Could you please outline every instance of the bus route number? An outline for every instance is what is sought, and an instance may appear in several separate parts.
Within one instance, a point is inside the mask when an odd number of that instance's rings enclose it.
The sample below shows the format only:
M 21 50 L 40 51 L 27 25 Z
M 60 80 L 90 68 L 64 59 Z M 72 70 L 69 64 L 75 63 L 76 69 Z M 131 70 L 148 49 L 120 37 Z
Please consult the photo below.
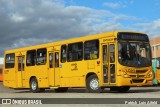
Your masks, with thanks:
M 72 71 L 77 70 L 78 70 L 77 63 L 72 63 L 71 65 L 71 69 Z

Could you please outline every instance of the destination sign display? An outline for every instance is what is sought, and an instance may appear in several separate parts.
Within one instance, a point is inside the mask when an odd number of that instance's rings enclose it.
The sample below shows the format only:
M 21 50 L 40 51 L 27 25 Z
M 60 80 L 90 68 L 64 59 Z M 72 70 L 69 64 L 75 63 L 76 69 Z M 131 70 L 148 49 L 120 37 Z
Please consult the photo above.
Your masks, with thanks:
M 119 32 L 121 33 L 118 33 L 118 40 L 123 40 L 136 41 L 141 41 L 148 42 L 149 40 L 148 36 L 146 34 L 134 33 L 130 33 L 126 32 L 128 33 L 123 32 Z

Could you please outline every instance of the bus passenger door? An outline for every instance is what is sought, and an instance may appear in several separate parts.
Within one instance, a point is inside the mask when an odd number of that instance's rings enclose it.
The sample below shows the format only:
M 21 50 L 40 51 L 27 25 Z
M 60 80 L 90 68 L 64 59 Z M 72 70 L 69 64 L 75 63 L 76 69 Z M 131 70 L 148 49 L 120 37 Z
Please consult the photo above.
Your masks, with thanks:
M 113 44 L 103 44 L 102 47 L 102 52 L 103 50 L 102 54 L 103 66 L 103 70 L 102 68 L 103 72 L 103 83 L 106 84 L 110 85 L 115 84 L 115 45 Z
M 50 87 L 55 86 L 55 78 L 54 65 L 54 52 L 49 52 L 49 64 L 48 73 L 48 77 L 49 85 Z
M 110 83 L 111 85 L 115 84 L 116 80 L 116 75 L 115 62 L 115 45 L 116 44 L 112 43 L 110 44 L 109 45 L 109 69 L 110 75 L 109 73 Z
M 102 46 L 102 54 L 103 66 L 102 71 L 103 69 L 103 83 L 108 84 L 109 84 L 109 75 L 108 77 L 109 73 L 108 66 L 109 66 L 108 57 L 108 46 L 109 45 L 105 44 L 103 45 Z
M 48 75 L 49 81 L 49 86 L 52 86 L 50 87 L 54 86 L 58 86 L 60 82 L 59 81 L 60 77 L 59 68 L 59 52 L 49 52 L 49 71 Z
M 59 57 L 59 52 L 55 52 L 54 55 L 54 65 L 55 79 L 55 86 L 59 86 L 60 84 L 60 74 L 59 63 L 60 55 Z
M 16 72 L 17 72 L 17 87 L 22 88 L 23 86 L 23 79 L 24 65 L 24 56 L 18 56 L 17 59 L 17 63 L 19 63 L 15 65 L 18 65 Z

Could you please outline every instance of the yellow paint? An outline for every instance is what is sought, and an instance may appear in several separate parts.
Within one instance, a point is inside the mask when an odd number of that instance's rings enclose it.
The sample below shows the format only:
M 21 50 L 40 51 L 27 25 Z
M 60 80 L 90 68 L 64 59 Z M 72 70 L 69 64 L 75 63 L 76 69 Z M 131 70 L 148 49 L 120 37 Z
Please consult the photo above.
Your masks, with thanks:
M 160 69 L 158 67 L 156 70 L 156 74 L 155 74 L 157 82 L 160 84 Z

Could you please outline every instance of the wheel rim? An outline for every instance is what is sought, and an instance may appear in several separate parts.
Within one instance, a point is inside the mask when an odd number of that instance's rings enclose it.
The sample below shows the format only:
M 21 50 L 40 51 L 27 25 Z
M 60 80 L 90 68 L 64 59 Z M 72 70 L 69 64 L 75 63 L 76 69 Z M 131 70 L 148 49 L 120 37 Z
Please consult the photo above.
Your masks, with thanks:
M 99 79 L 95 78 L 90 81 L 90 85 L 91 89 L 96 90 L 97 90 L 99 85 L 98 80 Z
M 32 88 L 32 90 L 36 90 L 37 86 L 37 85 L 36 81 L 33 81 L 31 86 Z

